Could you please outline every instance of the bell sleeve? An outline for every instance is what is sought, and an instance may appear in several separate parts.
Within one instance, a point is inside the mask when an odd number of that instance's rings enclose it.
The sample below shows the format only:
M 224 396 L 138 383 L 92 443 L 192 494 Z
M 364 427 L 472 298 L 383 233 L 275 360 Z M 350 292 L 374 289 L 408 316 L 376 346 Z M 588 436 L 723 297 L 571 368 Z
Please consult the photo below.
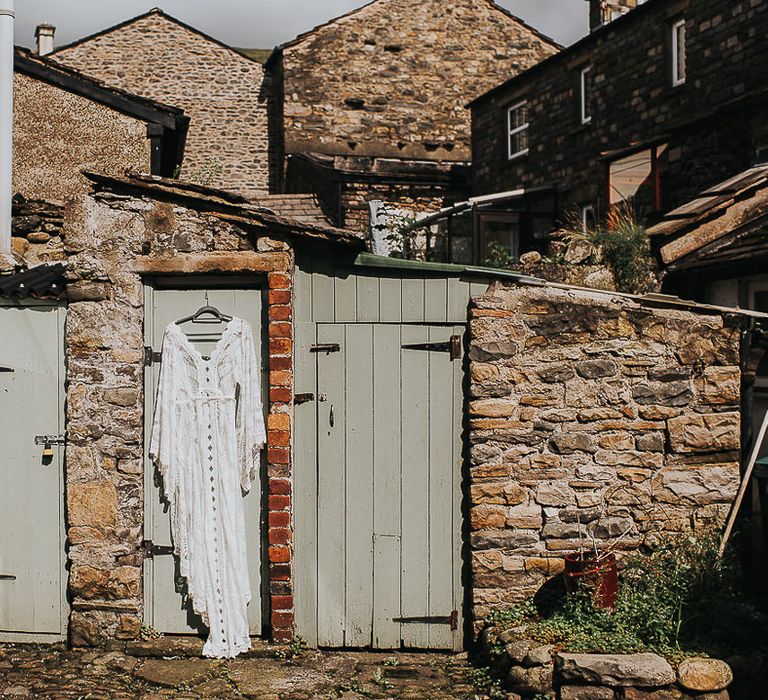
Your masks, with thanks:
M 174 402 L 175 398 L 173 384 L 173 344 L 170 340 L 170 336 L 166 330 L 162 344 L 163 360 L 160 371 L 155 401 L 155 407 L 150 440 L 149 457 L 158 469 L 163 479 L 163 484 L 166 496 L 171 500 L 175 500 L 176 492 L 176 482 L 172 451 L 172 437 L 174 433 L 172 422 L 174 414 Z
M 256 351 L 251 326 L 244 322 L 242 337 L 242 368 L 236 424 L 238 451 L 238 461 L 240 465 L 241 488 L 245 494 L 249 491 L 253 482 L 257 477 L 260 465 L 260 452 L 266 441 L 266 434 L 261 396 L 261 371 L 259 357 Z

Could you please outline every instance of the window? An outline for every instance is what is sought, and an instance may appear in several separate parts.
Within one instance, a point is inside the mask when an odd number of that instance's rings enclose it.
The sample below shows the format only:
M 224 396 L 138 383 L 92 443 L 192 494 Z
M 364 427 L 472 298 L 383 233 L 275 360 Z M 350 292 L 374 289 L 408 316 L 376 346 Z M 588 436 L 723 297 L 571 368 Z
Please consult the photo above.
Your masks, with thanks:
M 616 159 L 610 163 L 609 202 L 612 206 L 627 201 L 631 201 L 637 213 L 642 216 L 665 208 L 665 175 L 668 170 L 668 145 L 662 144 Z
M 672 28 L 671 46 L 672 50 L 672 86 L 678 86 L 684 84 L 686 79 L 686 34 L 685 19 L 680 19 L 673 23 Z
M 581 123 L 586 124 L 590 123 L 592 118 L 591 107 L 591 67 L 586 67 L 580 71 L 580 109 Z
M 529 125 L 528 118 L 528 110 L 527 101 L 523 101 L 513 106 L 508 109 L 508 156 L 509 160 L 528 154 L 528 129 Z

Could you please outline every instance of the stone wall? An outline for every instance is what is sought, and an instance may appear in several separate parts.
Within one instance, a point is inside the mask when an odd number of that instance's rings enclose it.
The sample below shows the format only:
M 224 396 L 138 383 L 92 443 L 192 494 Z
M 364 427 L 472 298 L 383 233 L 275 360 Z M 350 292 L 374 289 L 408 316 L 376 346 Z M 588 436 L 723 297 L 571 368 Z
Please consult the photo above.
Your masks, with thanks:
M 31 267 L 43 263 L 59 262 L 66 259 L 62 237 L 64 208 L 60 205 L 38 200 L 28 200 L 18 194 L 13 197 L 12 208 L 12 251 L 23 267 Z
M 13 190 L 26 198 L 62 202 L 87 190 L 87 183 L 79 173 L 84 167 L 111 174 L 121 174 L 127 169 L 143 172 L 150 172 L 151 160 L 146 123 L 85 98 L 31 77 L 17 73 L 14 77 L 14 131 Z
M 184 178 L 213 186 L 240 191 L 247 195 L 263 194 L 269 190 L 269 144 L 266 95 L 263 90 L 264 72 L 261 64 L 167 16 L 158 9 L 92 38 L 54 52 L 52 58 L 118 88 L 184 109 L 191 119 L 182 174 Z
M 532 287 L 509 288 L 495 283 L 485 296 L 474 299 L 471 306 L 470 509 L 474 614 L 478 624 L 492 608 L 516 602 L 536 592 L 549 577 L 562 571 L 564 553 L 578 551 L 581 545 L 616 546 L 620 552 L 652 543 L 665 533 L 689 531 L 703 521 L 723 521 L 739 484 L 740 414 L 739 329 L 729 327 L 720 316 L 704 316 L 678 310 L 645 308 L 632 299 L 598 292 Z
M 291 481 L 292 369 L 292 251 L 287 241 L 252 226 L 235 224 L 209 210 L 149 196 L 128 196 L 106 191 L 82 198 L 66 211 L 64 234 L 65 248 L 69 258 L 68 310 L 66 327 L 67 377 L 66 413 L 67 425 L 67 526 L 71 603 L 70 638 L 75 645 L 99 644 L 113 638 L 137 638 L 142 620 L 142 544 L 144 477 L 143 331 L 144 311 L 143 275 L 224 272 L 263 276 L 268 289 L 269 399 L 266 490 L 268 499 L 269 574 L 272 636 L 279 641 L 292 637 L 293 615 Z
M 738 105 L 738 99 L 763 90 L 765 83 L 765 41 L 768 25 L 768 4 L 760 0 L 681 0 L 677 2 L 649 2 L 592 34 L 589 38 L 473 105 L 473 193 L 477 195 L 520 188 L 558 184 L 564 214 L 576 205 L 592 204 L 603 214 L 608 187 L 605 154 L 625 150 L 637 144 L 669 142 L 661 185 L 664 209 L 680 205 L 707 188 L 751 166 L 761 155 L 761 134 L 768 110 L 764 98 Z M 508 160 L 507 108 L 522 99 L 529 101 L 529 155 Z M 672 87 L 670 50 L 671 22 L 681 16 L 685 18 L 687 79 L 682 86 Z M 592 122 L 582 125 L 580 110 L 580 72 L 590 65 Z
M 555 44 L 489 0 L 379 0 L 326 24 L 286 45 L 282 61 L 286 153 L 306 152 L 455 161 L 470 160 L 470 128 L 466 103 L 494 85 L 531 66 L 558 50 Z

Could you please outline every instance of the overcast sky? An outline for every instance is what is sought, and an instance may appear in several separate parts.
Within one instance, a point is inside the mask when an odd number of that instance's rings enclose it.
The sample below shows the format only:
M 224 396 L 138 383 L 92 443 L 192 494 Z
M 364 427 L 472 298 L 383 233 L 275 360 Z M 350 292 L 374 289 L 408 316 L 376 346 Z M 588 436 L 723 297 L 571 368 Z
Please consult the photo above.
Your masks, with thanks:
M 34 41 L 34 29 L 38 23 L 51 23 L 57 27 L 56 44 L 60 45 L 97 31 L 158 6 L 170 14 L 231 45 L 247 48 L 271 48 L 334 17 L 366 4 L 366 0 L 163 0 L 65 0 L 16 0 L 16 44 L 31 46 Z M 561 43 L 571 43 L 587 32 L 587 3 L 583 0 L 498 0 L 500 4 Z

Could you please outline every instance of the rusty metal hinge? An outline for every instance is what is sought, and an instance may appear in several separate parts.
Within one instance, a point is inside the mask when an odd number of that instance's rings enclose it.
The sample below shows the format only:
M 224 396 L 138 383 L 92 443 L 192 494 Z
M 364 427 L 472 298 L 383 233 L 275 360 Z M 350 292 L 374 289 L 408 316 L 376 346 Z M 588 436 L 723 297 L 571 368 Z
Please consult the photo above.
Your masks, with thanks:
M 341 348 L 339 343 L 322 343 L 320 344 L 315 344 L 310 346 L 310 352 L 315 353 L 333 353 L 340 352 Z
M 149 346 L 144 346 L 144 366 L 149 367 L 156 363 L 160 363 L 162 360 L 162 352 L 156 352 Z
M 453 610 L 450 615 L 438 616 L 422 616 L 402 617 L 392 618 L 393 622 L 405 624 L 443 624 L 450 625 L 450 629 L 455 632 L 458 628 L 458 610 Z
M 417 344 L 402 345 L 402 349 L 411 350 L 429 351 L 434 352 L 446 352 L 450 354 L 450 360 L 456 360 L 462 358 L 462 340 L 460 335 L 452 335 L 449 341 Z
M 301 405 L 315 400 L 315 396 L 313 393 L 299 393 L 294 395 L 294 405 Z
M 150 540 L 144 540 L 142 544 L 145 554 L 145 558 L 153 558 L 156 556 L 174 555 L 174 548 L 170 545 L 156 545 Z
M 15 581 L 17 577 L 15 575 L 7 574 L 0 574 L 0 581 L 4 580 L 11 581 Z

